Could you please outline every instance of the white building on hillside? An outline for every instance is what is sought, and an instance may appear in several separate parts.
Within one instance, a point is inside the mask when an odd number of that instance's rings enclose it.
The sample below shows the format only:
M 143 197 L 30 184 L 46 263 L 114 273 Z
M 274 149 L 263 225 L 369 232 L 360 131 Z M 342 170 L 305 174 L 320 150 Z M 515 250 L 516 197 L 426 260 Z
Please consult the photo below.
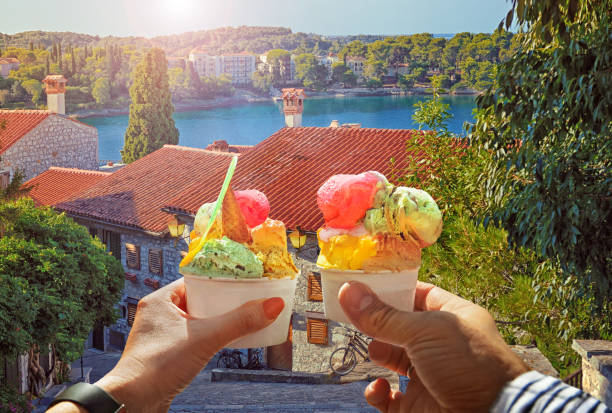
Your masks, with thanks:
M 331 80 L 332 76 L 332 65 L 339 60 L 338 59 L 335 55 L 334 55 L 330 53 L 331 54 L 329 54 L 325 56 L 318 56 L 317 59 L 319 64 L 325 66 L 327 70 L 328 75 L 327 76 L 327 80 Z
M 363 79 L 363 71 L 366 58 L 355 56 L 346 56 L 346 66 L 356 75 L 358 79 Z
M 188 60 L 194 64 L 195 69 L 200 76 L 213 76 L 217 77 L 222 74 L 226 74 L 230 76 L 233 84 L 247 84 L 251 82 L 252 75 L 256 69 L 256 60 L 255 56 L 246 52 L 218 55 L 210 55 L 200 49 L 194 49 L 189 55 Z

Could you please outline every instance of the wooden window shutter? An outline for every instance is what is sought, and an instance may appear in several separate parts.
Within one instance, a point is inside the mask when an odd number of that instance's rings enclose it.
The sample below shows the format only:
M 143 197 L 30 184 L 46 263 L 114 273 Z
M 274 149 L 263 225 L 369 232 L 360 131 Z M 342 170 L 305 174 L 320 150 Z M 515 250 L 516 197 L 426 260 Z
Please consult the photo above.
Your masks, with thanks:
M 308 299 L 311 301 L 323 301 L 322 289 L 321 284 L 321 276 L 311 272 L 308 276 Z
M 140 270 L 140 247 L 133 244 L 126 244 L 126 263 L 128 268 Z
M 5 188 L 10 184 L 10 171 L 0 172 L 0 188 L 4 189 Z
M 149 270 L 151 274 L 159 275 L 163 275 L 163 251 L 158 249 L 150 249 L 148 254 Z
M 137 308 L 137 304 L 130 302 L 128 302 L 127 307 L 127 322 L 129 326 L 132 326 L 134 322 L 135 317 Z
M 323 319 L 307 318 L 307 342 L 314 344 L 319 344 L 328 345 L 328 321 Z

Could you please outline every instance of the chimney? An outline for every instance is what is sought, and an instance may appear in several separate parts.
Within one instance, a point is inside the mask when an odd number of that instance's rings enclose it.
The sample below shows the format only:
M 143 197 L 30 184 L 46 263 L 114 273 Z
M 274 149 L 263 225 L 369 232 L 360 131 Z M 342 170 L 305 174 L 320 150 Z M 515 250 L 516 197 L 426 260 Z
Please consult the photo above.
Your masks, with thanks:
M 287 88 L 283 89 L 282 88 L 283 109 L 285 117 L 285 122 L 287 127 L 301 127 L 303 107 L 303 101 L 306 96 L 304 93 L 303 89 Z
M 61 114 L 65 114 L 65 86 L 67 81 L 63 75 L 48 75 L 42 80 L 46 85 L 47 102 L 48 110 L 54 113 Z
M 339 125 L 339 121 L 337 120 L 332 120 L 329 126 L 331 128 L 337 128 L 341 125 Z

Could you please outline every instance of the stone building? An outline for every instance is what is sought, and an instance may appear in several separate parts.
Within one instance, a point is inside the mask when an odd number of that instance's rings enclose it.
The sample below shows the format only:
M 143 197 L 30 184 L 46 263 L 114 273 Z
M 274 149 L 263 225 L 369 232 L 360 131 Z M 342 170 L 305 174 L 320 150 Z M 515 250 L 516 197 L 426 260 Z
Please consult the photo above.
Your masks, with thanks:
M 121 261 L 125 269 L 125 283 L 120 308 L 122 317 L 114 326 L 93 330 L 87 346 L 105 350 L 110 346 L 122 350 L 133 320 L 138 300 L 158 288 L 179 278 L 178 265 L 187 246 L 185 239 L 172 239 L 168 232 L 168 222 L 173 216 L 161 210 L 164 205 L 195 182 L 204 178 L 218 169 L 225 171 L 234 153 L 167 145 L 162 148 L 112 173 L 71 170 L 55 167 L 26 183 L 34 186 L 31 195 L 36 203 L 51 206 L 73 218 L 77 222 L 85 226 L 106 245 L 108 250 Z
M 363 78 L 363 72 L 366 59 L 362 57 L 356 56 L 346 56 L 346 66 L 356 75 L 358 80 L 361 81 Z
M 0 58 L 0 77 L 7 78 L 12 70 L 18 70 L 19 66 L 20 66 L 20 62 L 17 58 L 11 57 L 6 57 L 4 58 Z
M 32 178 L 53 166 L 84 169 L 98 169 L 98 136 L 95 128 L 66 116 L 64 110 L 65 79 L 60 75 L 46 77 L 49 111 L 35 110 L 0 110 L 0 124 L 4 123 L 4 129 L 0 129 L 0 182 L 4 185 L 8 183 L 17 169 L 23 170 L 27 179 Z
M 256 56 L 247 52 L 231 53 L 220 55 L 211 55 L 198 47 L 190 52 L 188 60 L 192 62 L 197 73 L 201 76 L 212 76 L 217 77 L 223 74 L 229 75 L 233 84 L 247 84 L 251 83 L 253 74 L 256 69 Z

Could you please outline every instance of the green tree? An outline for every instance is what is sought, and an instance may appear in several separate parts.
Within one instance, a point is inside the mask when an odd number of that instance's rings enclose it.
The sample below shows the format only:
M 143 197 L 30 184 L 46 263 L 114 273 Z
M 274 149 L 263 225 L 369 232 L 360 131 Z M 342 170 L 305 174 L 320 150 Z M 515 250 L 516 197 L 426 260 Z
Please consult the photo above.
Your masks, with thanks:
M 271 69 L 273 84 L 277 86 L 284 84 L 290 79 L 291 73 L 291 56 L 288 51 L 281 49 L 273 49 L 268 52 L 266 56 L 266 65 Z
M 109 80 L 105 77 L 101 77 L 95 81 L 94 86 L 91 93 L 97 104 L 104 105 L 110 102 L 111 96 L 110 92 L 111 90 L 111 86 Z
M 343 47 L 343 49 L 339 52 L 338 57 L 346 63 L 346 57 L 352 56 L 353 57 L 366 57 L 368 49 L 366 44 L 358 40 L 354 40 Z
M 609 311 L 612 292 L 612 185 L 612 46 L 610 39 L 612 20 L 609 1 L 545 0 L 535 2 L 515 0 L 505 20 L 506 27 L 510 27 L 514 19 L 526 30 L 517 51 L 511 58 L 499 66 L 495 86 L 477 99 L 478 115 L 472 130 L 472 139 L 494 154 L 482 182 L 490 195 L 491 203 L 488 213 L 494 223 L 506 228 L 511 243 L 528 247 L 562 267 L 562 277 L 569 280 L 578 275 L 582 286 L 575 294 L 584 294 L 592 284 L 596 286 L 598 311 Z
M 31 101 L 36 105 L 41 97 L 43 89 L 41 84 L 38 80 L 34 79 L 30 79 L 22 82 L 22 86 L 31 97 Z
M 168 80 L 167 63 L 164 52 L 160 49 L 154 47 L 146 53 L 136 68 L 134 74 L 134 82 L 130 89 L 130 94 L 132 101 L 130 107 L 129 123 L 126 131 L 124 149 L 121 151 L 123 162 L 130 163 L 160 148 L 165 144 L 177 144 L 179 134 L 172 117 L 174 110 L 172 103 Z
M 305 87 L 310 88 L 321 89 L 325 87 L 327 76 L 327 69 L 324 65 L 320 65 L 315 55 L 306 53 L 298 55 L 295 59 L 296 69 L 296 78 L 302 82 Z
M 352 87 L 356 86 L 357 82 L 357 77 L 353 71 L 349 69 L 348 69 L 343 73 L 342 77 L 342 81 L 344 85 L 344 87 Z
M 185 87 L 189 93 L 191 97 L 197 97 L 200 95 L 202 87 L 202 83 L 200 78 L 194 67 L 193 62 L 187 60 L 185 67 Z
M 270 88 L 273 84 L 273 79 L 271 73 L 260 73 L 259 71 L 255 71 L 252 77 L 253 87 L 265 94 L 269 94 Z
M 414 105 L 416 109 L 412 119 L 419 124 L 419 127 L 428 126 L 433 130 L 434 134 L 440 134 L 444 136 L 448 135 L 447 122 L 452 116 L 449 111 L 450 106 L 441 101 L 438 91 L 444 78 L 440 75 L 436 76 L 432 76 L 431 80 L 433 91 L 431 100 L 425 101 L 420 101 L 415 103 Z
M 343 82 L 343 76 L 346 71 L 350 69 L 345 65 L 343 61 L 337 61 L 332 64 L 332 81 L 337 82 Z
M 119 261 L 107 253 L 100 242 L 91 238 L 87 230 L 62 214 L 58 214 L 48 208 L 36 208 L 32 200 L 22 199 L 18 201 L 0 203 L 0 231 L 3 235 L 0 241 L 0 347 L 3 356 L 21 354 L 35 344 L 42 348 L 49 344 L 53 344 L 61 360 L 72 361 L 82 354 L 84 342 L 88 334 L 96 324 L 109 325 L 115 321 L 117 316 L 115 305 L 120 298 L 123 285 L 123 270 Z

